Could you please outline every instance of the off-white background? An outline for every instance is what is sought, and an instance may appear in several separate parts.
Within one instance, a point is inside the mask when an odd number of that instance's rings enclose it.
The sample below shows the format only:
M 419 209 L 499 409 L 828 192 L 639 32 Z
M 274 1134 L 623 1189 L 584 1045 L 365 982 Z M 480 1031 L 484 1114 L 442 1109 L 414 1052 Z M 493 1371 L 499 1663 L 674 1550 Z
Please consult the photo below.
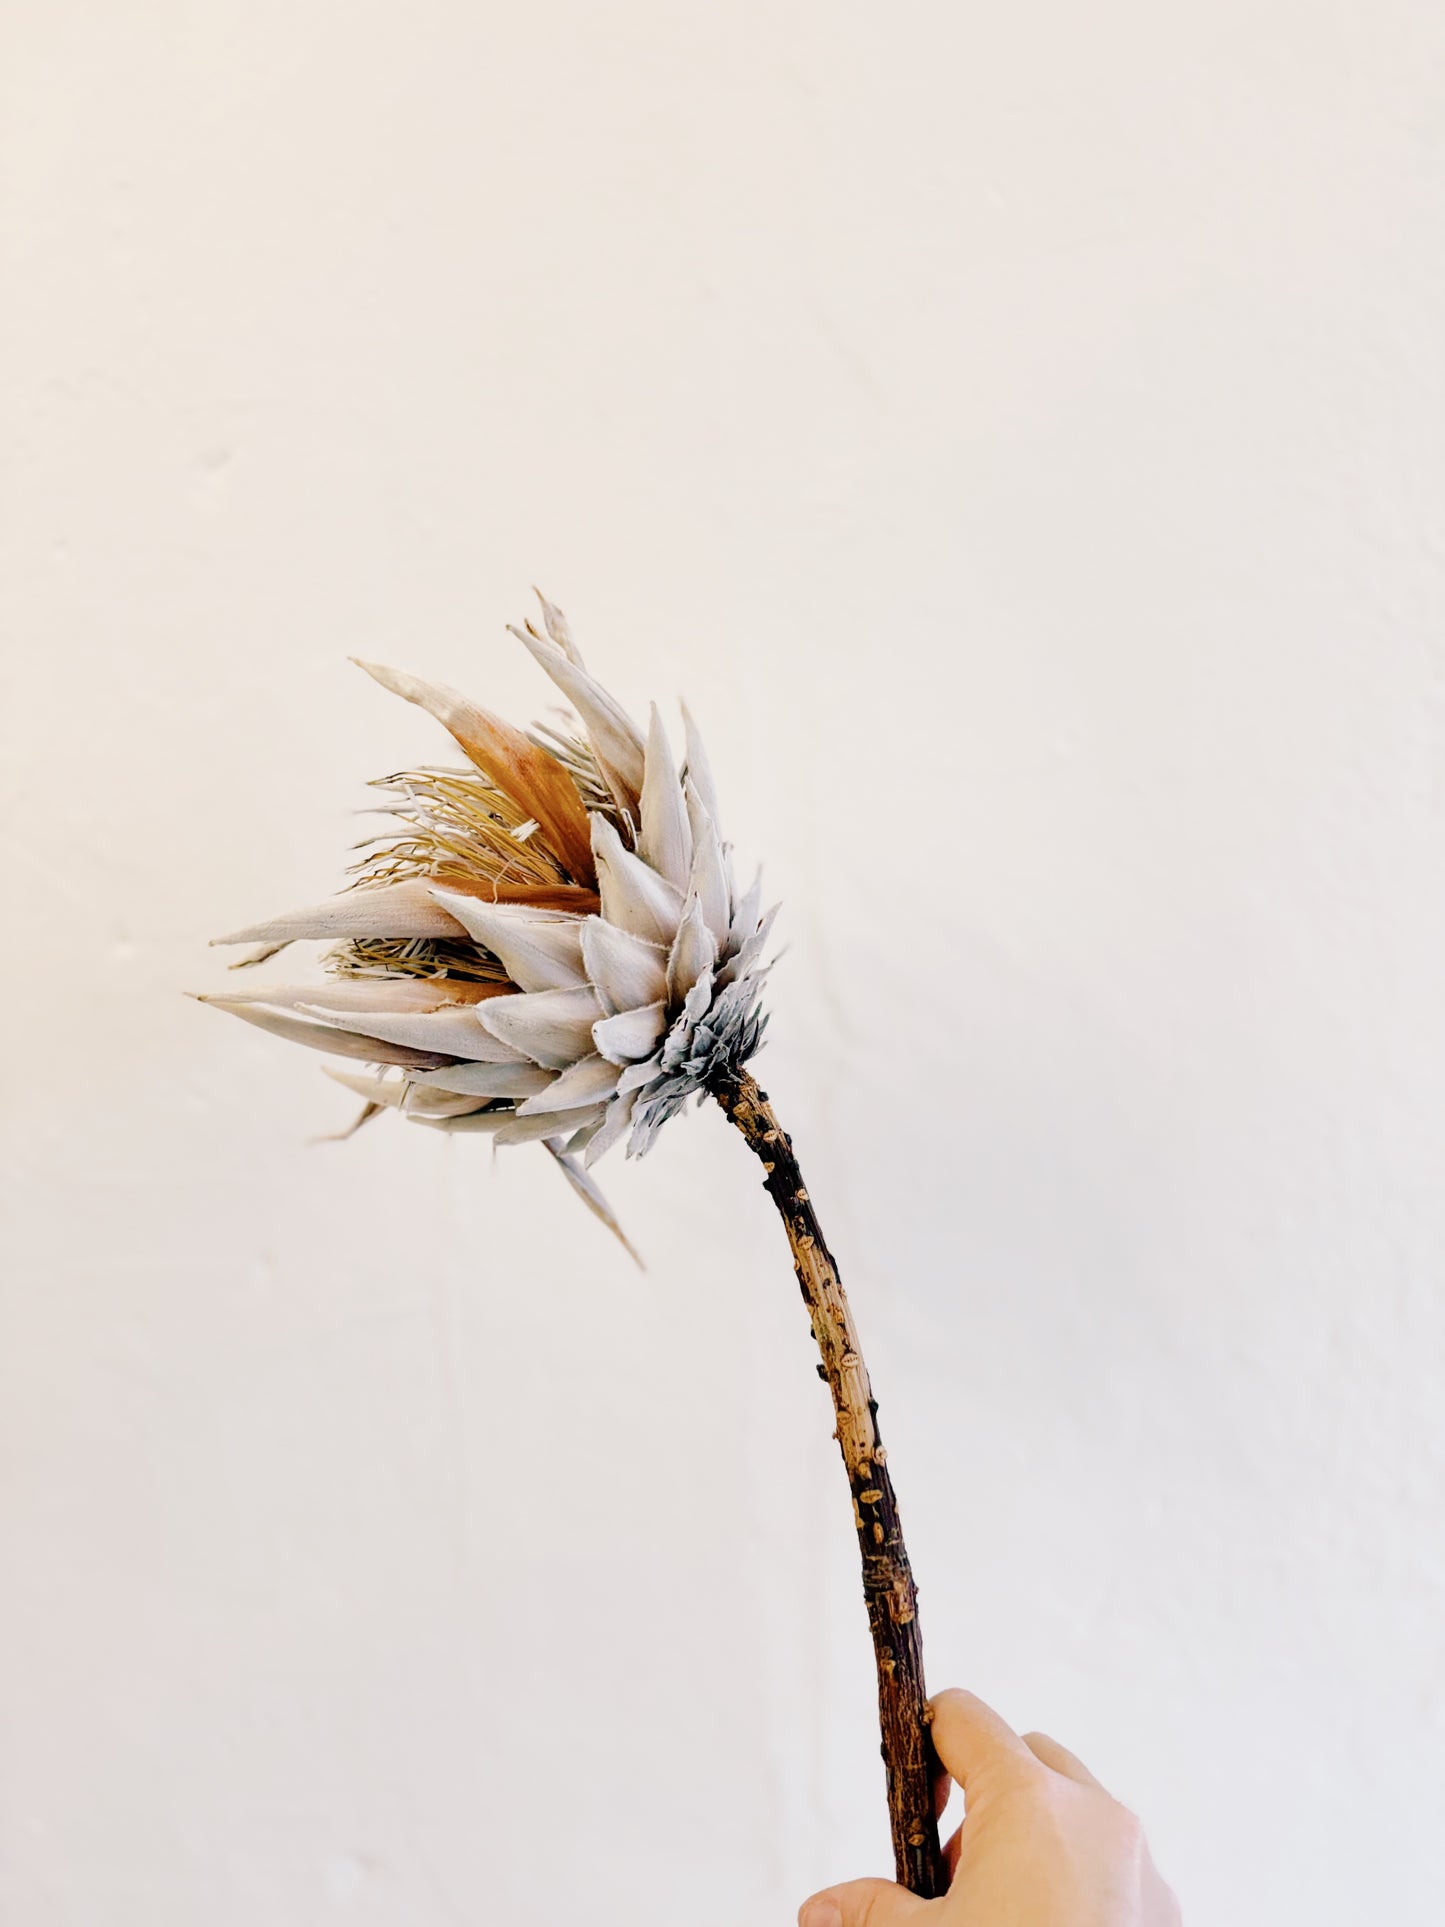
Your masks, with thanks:
M 633 705 L 686 693 L 709 728 L 733 837 L 786 901 L 767 1073 L 855 1292 L 920 1576 L 930 1670 L 1067 1739 L 1144 1814 L 1193 1927 L 1439 1922 L 1445 1733 L 1442 898 L 1445 20 L 1427 0 L 996 6 L 432 4 L 10 0 L 3 10 L 6 1082 L 0 1730 L 0 1914 L 9 1927 L 299 1927 L 320 1923 L 769 1927 L 822 1881 L 886 1867 L 868 1660 L 846 1500 L 784 1248 L 743 1148 L 713 1113 L 671 1127 L 650 1161 L 604 1172 L 651 1269 L 636 1274 L 532 1149 L 503 1156 L 386 1121 L 345 1147 L 308 1145 L 351 1113 L 314 1060 L 181 999 L 225 976 L 205 937 L 332 888 L 370 776 L 441 752 L 437 732 L 348 667 L 349 652 L 409 665 L 525 719 L 550 693 L 504 629 L 536 578 L 569 609 L 596 667 Z

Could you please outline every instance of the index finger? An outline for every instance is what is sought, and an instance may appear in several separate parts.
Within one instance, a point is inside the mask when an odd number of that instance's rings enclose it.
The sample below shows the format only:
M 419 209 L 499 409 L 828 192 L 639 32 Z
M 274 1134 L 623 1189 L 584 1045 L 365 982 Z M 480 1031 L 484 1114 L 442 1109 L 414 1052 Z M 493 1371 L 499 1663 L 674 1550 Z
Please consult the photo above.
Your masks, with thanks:
M 1020 1737 L 999 1714 L 971 1692 L 951 1688 L 935 1696 L 930 1702 L 932 1739 L 938 1757 L 954 1781 L 968 1793 L 970 1783 L 986 1772 L 1037 1770 L 1038 1762 Z

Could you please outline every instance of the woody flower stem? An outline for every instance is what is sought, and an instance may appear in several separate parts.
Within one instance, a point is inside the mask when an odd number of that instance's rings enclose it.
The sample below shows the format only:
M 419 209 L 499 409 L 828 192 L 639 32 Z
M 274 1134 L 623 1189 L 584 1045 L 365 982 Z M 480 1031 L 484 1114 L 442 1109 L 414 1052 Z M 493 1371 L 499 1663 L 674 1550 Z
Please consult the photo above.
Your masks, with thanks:
M 930 1741 L 916 1593 L 867 1373 L 850 1308 L 788 1139 L 764 1093 L 746 1071 L 730 1070 L 713 1081 L 713 1095 L 763 1163 L 766 1187 L 782 1217 L 821 1359 L 819 1370 L 831 1389 L 837 1420 L 836 1433 L 852 1493 L 868 1616 L 875 1653 L 882 1743 L 897 1881 L 923 1899 L 937 1897 L 947 1888 L 933 1805 L 934 1752 Z

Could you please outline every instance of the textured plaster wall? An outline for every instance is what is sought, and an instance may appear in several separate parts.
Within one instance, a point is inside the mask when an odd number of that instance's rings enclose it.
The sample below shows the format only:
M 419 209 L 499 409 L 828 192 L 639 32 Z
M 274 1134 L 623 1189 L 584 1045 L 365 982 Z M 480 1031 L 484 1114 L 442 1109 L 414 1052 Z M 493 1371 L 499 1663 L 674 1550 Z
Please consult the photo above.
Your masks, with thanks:
M 627 701 L 686 693 L 709 728 L 733 837 L 786 901 L 767 1073 L 857 1297 L 922 1585 L 930 1669 L 1061 1735 L 1145 1815 L 1193 1927 L 1440 1920 L 1445 1739 L 1444 858 L 1445 17 L 1420 4 L 762 6 L 11 0 L 3 11 L 5 1198 L 0 1395 L 0 1915 L 9 1927 L 302 1927 L 320 1923 L 767 1927 L 816 1884 L 887 1864 L 849 1514 L 785 1252 L 744 1151 L 716 1115 L 688 1116 L 645 1163 L 604 1172 L 651 1269 L 637 1274 L 530 1149 L 503 1157 L 392 1124 L 316 1148 L 350 1113 L 315 1061 L 181 999 L 224 975 L 204 937 L 333 886 L 370 776 L 440 752 L 436 731 L 347 666 L 349 653 L 407 664 L 525 718 L 549 693 L 502 627 L 542 581 Z

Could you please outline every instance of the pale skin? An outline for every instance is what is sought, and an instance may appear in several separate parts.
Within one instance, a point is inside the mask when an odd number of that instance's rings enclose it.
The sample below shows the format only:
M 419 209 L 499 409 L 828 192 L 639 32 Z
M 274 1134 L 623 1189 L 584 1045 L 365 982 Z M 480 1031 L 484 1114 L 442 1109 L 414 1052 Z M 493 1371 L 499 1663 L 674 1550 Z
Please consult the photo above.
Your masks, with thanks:
M 952 1881 L 946 1896 L 925 1902 L 882 1880 L 861 1880 L 829 1888 L 803 1903 L 799 1927 L 1180 1927 L 1180 1907 L 1154 1866 L 1138 1819 L 1111 1796 L 1072 1753 L 1042 1733 L 1018 1734 L 996 1713 L 971 1693 L 952 1690 L 933 1699 L 933 1739 L 944 1771 L 936 1793 L 940 1813 L 954 1783 L 963 1791 L 966 1817 L 945 1848 Z

